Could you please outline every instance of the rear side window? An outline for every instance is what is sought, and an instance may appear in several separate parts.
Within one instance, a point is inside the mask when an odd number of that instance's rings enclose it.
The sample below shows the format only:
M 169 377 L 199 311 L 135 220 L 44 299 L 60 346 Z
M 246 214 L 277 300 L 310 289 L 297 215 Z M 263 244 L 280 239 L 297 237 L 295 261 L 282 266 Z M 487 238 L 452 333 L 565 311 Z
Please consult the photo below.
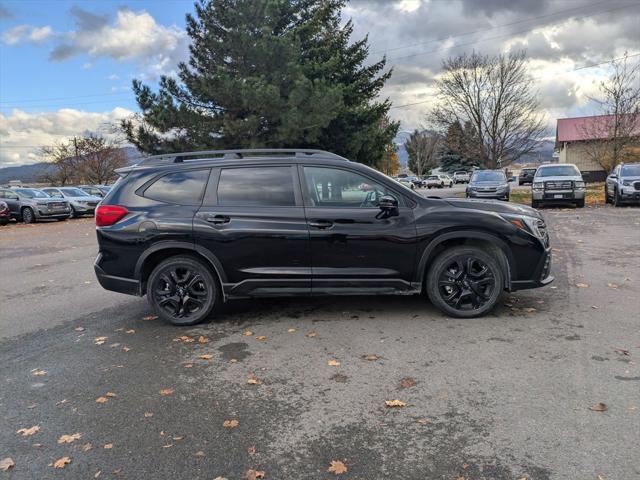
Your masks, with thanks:
M 207 182 L 210 170 L 198 170 L 174 172 L 163 176 L 158 179 L 145 190 L 144 197 L 162 202 L 183 205 L 199 205 Z
M 259 167 L 225 168 L 221 170 L 217 193 L 218 205 L 223 206 L 295 206 L 295 200 L 294 187 L 291 167 Z

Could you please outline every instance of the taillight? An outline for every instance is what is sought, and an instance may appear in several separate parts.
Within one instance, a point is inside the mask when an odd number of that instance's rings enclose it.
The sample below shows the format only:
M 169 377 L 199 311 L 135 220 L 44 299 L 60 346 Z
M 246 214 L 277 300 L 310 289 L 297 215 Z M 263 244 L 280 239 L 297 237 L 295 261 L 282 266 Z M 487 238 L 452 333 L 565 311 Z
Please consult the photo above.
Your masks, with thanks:
M 129 211 L 124 207 L 116 205 L 99 205 L 96 211 L 95 218 L 96 226 L 100 227 L 103 226 L 109 226 L 114 224 L 123 218 Z

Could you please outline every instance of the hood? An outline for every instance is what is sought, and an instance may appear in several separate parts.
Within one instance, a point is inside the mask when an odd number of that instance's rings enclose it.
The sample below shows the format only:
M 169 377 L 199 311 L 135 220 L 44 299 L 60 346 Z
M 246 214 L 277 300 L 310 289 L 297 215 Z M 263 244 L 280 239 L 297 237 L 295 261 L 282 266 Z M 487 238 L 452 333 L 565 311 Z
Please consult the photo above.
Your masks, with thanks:
M 640 176 L 620 176 L 621 180 L 626 181 L 632 181 L 632 182 L 636 181 L 640 181 Z
M 455 207 L 460 208 L 480 210 L 502 214 L 507 214 L 528 216 L 536 218 L 543 218 L 538 211 L 525 205 L 514 204 L 492 200 L 466 199 L 455 199 L 451 198 L 446 200 L 446 202 Z
M 83 201 L 87 202 L 90 201 L 95 202 L 99 202 L 103 199 L 102 198 L 94 196 L 80 196 L 76 197 L 65 197 L 66 200 L 77 201 Z
M 534 177 L 534 182 L 546 182 L 551 181 L 555 182 L 566 181 L 584 181 L 582 176 L 578 175 L 574 175 L 568 176 L 556 176 Z

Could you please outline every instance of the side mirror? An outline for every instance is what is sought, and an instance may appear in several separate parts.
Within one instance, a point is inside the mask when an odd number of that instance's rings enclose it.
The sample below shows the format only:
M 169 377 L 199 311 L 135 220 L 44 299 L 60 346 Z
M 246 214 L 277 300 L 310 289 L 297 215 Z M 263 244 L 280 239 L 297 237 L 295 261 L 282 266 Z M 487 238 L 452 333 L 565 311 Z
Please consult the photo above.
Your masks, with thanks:
M 379 200 L 378 205 L 381 211 L 386 214 L 389 215 L 397 214 L 398 210 L 398 203 L 397 199 L 390 195 L 383 195 Z
M 614 179 L 614 180 L 618 178 L 616 174 L 611 174 L 609 178 Z

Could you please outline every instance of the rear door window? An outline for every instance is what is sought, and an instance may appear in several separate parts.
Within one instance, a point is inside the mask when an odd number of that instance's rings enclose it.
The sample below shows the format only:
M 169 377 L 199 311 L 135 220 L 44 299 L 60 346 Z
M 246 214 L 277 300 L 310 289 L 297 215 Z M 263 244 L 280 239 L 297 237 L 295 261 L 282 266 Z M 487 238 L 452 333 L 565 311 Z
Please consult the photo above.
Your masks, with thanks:
M 145 190 L 143 196 L 150 199 L 162 202 L 183 205 L 199 205 L 209 176 L 210 169 L 181 171 L 167 174 L 159 178 Z
M 286 207 L 296 205 L 294 183 L 294 172 L 290 166 L 266 166 L 260 167 L 224 168 L 220 172 L 217 194 L 218 205 L 224 206 Z

